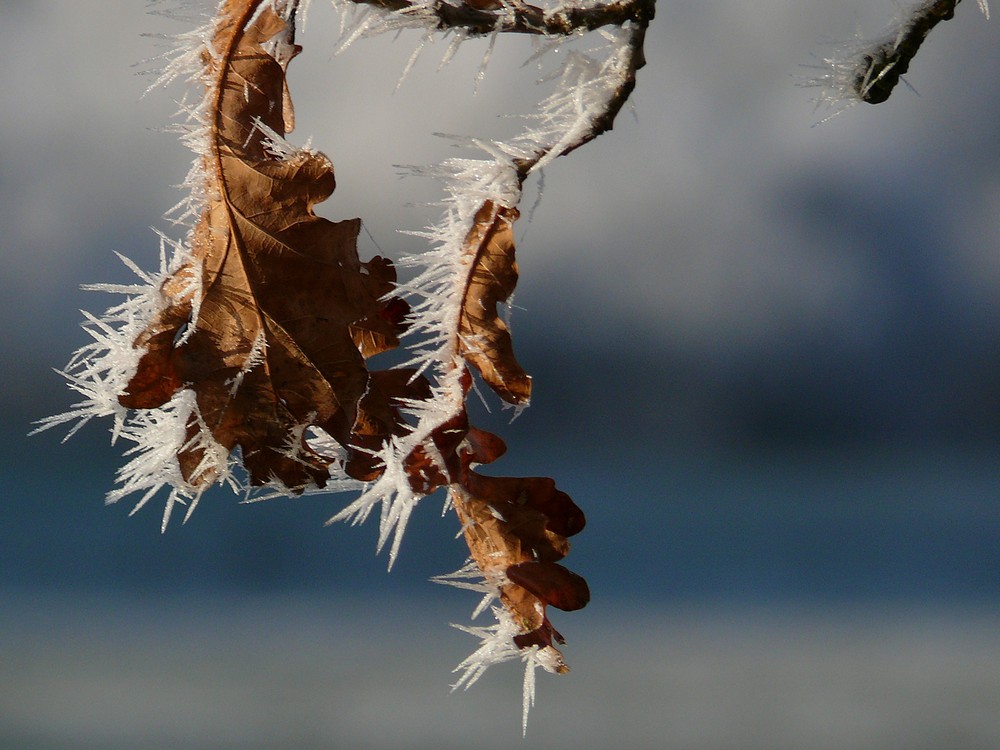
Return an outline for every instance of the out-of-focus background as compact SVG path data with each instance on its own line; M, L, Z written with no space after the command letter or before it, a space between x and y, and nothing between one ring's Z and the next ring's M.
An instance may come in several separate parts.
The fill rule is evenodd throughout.
M705 749L942 748L995 750L1000 744L1000 137L1000 28L967 3L932 35L888 104L856 107L814 128L830 112L811 103L820 91L797 85L858 32L877 35L895 12L889 0L660 1L637 91L613 132L547 170L539 207L519 225L520 280L513 319L518 358L535 377L534 405L512 423L500 409L482 417L511 447L496 473L554 476L589 516L567 563L590 580L594 602L578 614L554 613L574 672L561 679L542 674L526 740L520 740L520 670L498 667L467 693L449 694L450 671L475 642L446 623L467 621L475 597L426 582L464 562L456 524L433 497L418 509L393 572L374 553L375 527L322 526L347 497L311 498L242 506L224 491L207 496L188 524L160 533L156 502L128 519L129 503L103 506L121 456L102 424L90 425L64 445L53 432L27 438L33 420L67 409L74 398L54 372L84 340L78 309L101 310L113 300L77 290L81 283L129 280L114 251L154 267L162 213L177 201L190 156L162 126L169 123L182 89L145 91L161 35L188 29L131 1L0 0L0 231L3 336L0 393L0 746L15 748L339 748L598 747ZM501 38L477 93L476 75L486 42L465 43L449 68L435 72L447 42L430 45L401 89L393 90L418 36L362 41L334 58L338 21L324 0L314 0L291 73L300 142L309 137L336 165L339 187L321 211L334 218L362 215L370 232L362 254L419 252L419 240L396 232L434 221L435 186L395 168L461 154L433 132L504 136L541 95L527 40Z

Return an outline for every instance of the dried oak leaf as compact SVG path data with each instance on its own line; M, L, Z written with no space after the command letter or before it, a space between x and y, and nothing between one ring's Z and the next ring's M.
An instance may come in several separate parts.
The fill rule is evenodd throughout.
M279 481L292 490L325 482L329 461L311 450L302 437L306 426L318 425L342 442L348 440L369 381L364 358L396 346L406 304L380 301L394 286L393 264L380 258L360 263L356 244L360 219L332 222L314 215L313 206L334 192L333 166L323 154L279 146L274 141L291 127L292 116L284 69L300 48L292 43L290 26L265 3L228 0L212 42L215 55L204 55L208 143L203 163L208 199L191 237L192 265L181 268L161 289L168 303L134 343L145 350L120 402L129 408L152 408L165 404L178 389L189 388L196 393L198 413L188 424L189 440L178 456L186 481L197 486L215 479L202 466L200 433L205 430L229 452L238 446L253 484Z
M487 577L500 580L500 598L521 632L513 639L520 648L536 646L555 649L553 644L565 642L548 620L546 609L549 605L565 611L580 609L589 602L590 592L585 580L558 563L569 551L568 538L582 530L585 523L584 515L567 494L557 489L553 480L541 477L521 478L485 476L469 469L462 484L451 485L451 496L473 559ZM558 671L568 670L560 656L556 661Z
M503 399L514 404L527 404L531 394L531 379L515 359L509 330L497 313L497 305L506 302L514 290L518 277L512 224L519 216L517 209L501 206L487 200L478 210L472 227L465 240L464 251L469 258L470 268L463 296L458 332L459 354L477 369L484 381Z

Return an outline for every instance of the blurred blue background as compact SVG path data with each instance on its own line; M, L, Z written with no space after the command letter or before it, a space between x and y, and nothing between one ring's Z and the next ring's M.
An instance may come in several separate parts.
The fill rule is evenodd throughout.
M467 693L449 694L450 670L475 643L446 624L466 621L475 597L426 582L461 565L465 556L455 522L432 497L417 510L392 573L373 554L376 529L322 526L349 498L304 498L243 506L223 491L206 497L188 524L159 533L160 507L103 506L121 456L102 424L91 424L65 445L55 431L27 438L32 421L67 408L74 398L54 372L84 340L78 309L102 310L111 300L77 290L81 283L129 279L113 250L154 267L161 213L176 202L190 156L161 127L171 121L180 89L156 90L141 100L159 35L187 29L132 1L0 0L0 95L0 242L4 263L0 508L0 746L23 748L563 747L609 745L633 748L995 748L1000 746L1000 314L1000 161L997 27L968 4L929 38L903 86L885 105L857 107L817 127L816 90L795 85L860 29L872 36L890 19L892 4L844 1L660 2L633 106L612 132L547 171L538 209L519 223L520 280L513 319L518 357L535 379L533 406L514 421L496 406L478 419L510 445L495 473L553 476L589 516L567 562L590 581L594 601L583 612L555 615L573 672L565 678L542 677L526 740L519 738L520 671L498 667ZM323 0L315 0L291 74L300 143L309 136L336 164L339 188L321 211L333 217L362 216L372 236L362 254L417 252L416 239L396 233L434 221L435 185L399 175L395 164L430 164L455 153L436 131L503 136L518 124L496 115L529 111L538 96L526 40L501 40L477 93L474 78L485 45L467 42L449 68L434 72L446 44L432 45L399 91L392 91L417 38L362 41L335 58L336 18Z

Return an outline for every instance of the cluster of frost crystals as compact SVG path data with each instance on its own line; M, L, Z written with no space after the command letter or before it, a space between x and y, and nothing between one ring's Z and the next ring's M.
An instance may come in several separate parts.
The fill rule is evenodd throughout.
M521 632L508 611L501 607L489 606L498 599L499 587L507 581L485 576L470 559L463 567L452 573L431 578L435 582L481 593L483 597L470 616L474 620L489 607L497 622L489 626L474 626L453 624L454 627L479 639L479 645L474 652L457 665L453 671L460 674L452 689L468 689L493 665L520 660L524 665L522 700L522 732L526 733L528 715L535 702L535 669L540 668L552 673L565 672L567 668L560 653L550 646L542 648L536 645L522 649L517 646L513 638Z
M124 256L118 256L139 278L136 284L92 284L85 289L122 295L124 300L108 309L99 317L86 312L83 328L93 340L75 352L62 372L69 384L82 398L65 412L40 421L38 431L70 423L67 439L94 417L112 417L112 443L122 439L134 445L125 452L127 463L117 472L118 487L108 493L107 501L111 503L136 492L144 493L132 511L137 511L163 488L169 488L162 524L165 529L176 503L189 504L189 514L205 489L183 480L176 454L186 448L201 449L203 456L202 463L194 473L223 481L231 480L230 461L224 448L203 437L197 445L188 445L186 425L199 417L193 393L181 392L159 409L133 411L126 409L118 401L135 372L143 351L132 343L170 302L162 292L162 285L186 265L189 287L177 290L180 295L198 298L201 276L187 246L161 235L160 267L156 273L146 273Z
M68 439L94 417L113 417L112 437L115 441L121 434L129 412L117 401L135 371L142 352L133 346L134 339L145 329L147 322L164 308L165 302L159 286L188 258L185 249L161 235L160 269L155 275L145 272L125 256L118 254L123 263L138 277L139 284L96 284L85 286L87 290L125 295L125 301L110 308L100 317L84 312L85 319L82 326L92 341L74 352L68 364L60 371L74 391L84 398L63 413L39 421L39 430L75 422L64 439ZM175 250L169 262L166 253L167 244Z
M599 42L586 49L569 50L559 68L541 80L556 82L553 92L540 102L536 112L525 117L533 126L514 138L511 146L519 150L543 154L534 166L533 171L542 169L569 148L586 140L592 133L595 121L607 111L609 102L617 95L634 69L634 48L631 42L631 30L626 26L592 32ZM559 50L565 40L546 39L542 43L532 59L540 59L545 55Z
M473 37L466 30L459 28L439 29L439 19L437 13L440 3L436 0L417 0L401 10L394 11L349 0L332 0L333 7L339 11L341 22L340 37L337 52L343 52L360 39L373 37L388 33L398 33L405 30L420 30L424 32L401 73L397 86L401 85L415 64L421 53L439 35L450 35L451 39L440 63L441 68L449 63L463 42ZM488 60L489 51L482 64Z
M864 39L859 32L851 42L843 44L834 56L823 58L820 74L803 82L804 86L822 88L815 100L817 108L826 107L832 112L820 122L825 122L863 101L870 90L892 71L901 45L914 26L915 20L941 0L925 0L906 11L902 11L896 21L879 37L872 39ZM990 16L988 0L977 0L979 9L987 20Z
M190 518L207 485L192 486L183 478L177 458L178 450L195 451L201 453L201 461L191 474L196 477L208 477L211 481L228 482L234 487L238 485L232 472L235 464L230 458L228 450L209 437L210 433L201 420L193 391L181 390L176 393L167 404L156 409L140 410L129 416L122 430L122 437L135 444L125 455L128 461L118 470L117 478L119 486L107 494L107 502L113 503L124 497L140 492L144 493L129 515L143 508L151 498L165 488L169 490L166 498L161 527L165 531L176 503L189 506L184 519ZM192 438L188 438L187 427L193 420L201 427Z
M353 0L332 0L333 7L340 13L341 23L341 38L339 49L344 50L359 39L377 36L389 32L395 33L407 29L432 29L437 26L438 20L436 9L438 5L437 0L418 0L402 10L394 11L375 6L359 4Z
M831 113L821 121L823 122L864 101L867 92L891 71L891 64L885 64L901 42L906 29L902 27L873 41L857 37L851 42L841 45L835 56L823 58L820 74L805 81L804 86L822 88L815 100L817 108L828 108Z
M520 660L524 665L522 697L522 733L526 733L528 716L535 701L535 669L540 668L552 673L564 672L566 668L560 653L550 646L542 647L535 645L524 648L518 647L513 639L522 632L505 608L493 607L492 611L497 621L493 626L476 626L454 625L459 629L479 639L480 646L453 670L462 673L452 689L466 689L473 684L493 665Z

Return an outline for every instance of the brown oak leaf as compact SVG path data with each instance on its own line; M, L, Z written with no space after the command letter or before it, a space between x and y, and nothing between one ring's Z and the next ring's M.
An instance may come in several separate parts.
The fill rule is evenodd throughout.
M518 277L512 223L520 216L516 208L508 208L487 200L478 210L472 228L465 239L464 252L468 255L471 267L463 296L458 339L460 355L477 369L484 381L503 399L513 404L526 404L531 398L531 379L515 359L509 330L497 312L497 305L506 302L514 290Z
M551 647L564 641L548 620L546 609L549 605L567 611L583 608L590 600L590 591L584 579L557 563L569 550L568 537L582 530L585 522L583 513L567 495L556 488L553 480L546 478L518 478L485 476L470 470L466 474L464 483L452 485L451 496L473 559L488 579L499 579L500 599L520 630L514 641L521 648L532 646ZM567 671L560 658L558 671Z
M134 343L145 351L120 403L130 408L152 408L164 404L181 387L195 391L199 417L188 424L189 441L178 457L186 480L197 487L215 479L202 470L198 434L204 429L229 452L238 447L253 484L278 481L293 490L325 482L329 461L311 450L302 438L305 426L318 425L343 442L348 440L370 380L364 358L396 346L406 303L380 301L393 287L395 273L391 262L378 258L360 263L356 244L360 219L335 222L314 215L313 206L329 197L336 186L332 165L324 155L275 143L291 128L292 115L284 71L298 50L285 21L263 3L228 0L212 43L215 55L204 55L208 136L202 164L208 198L190 240L193 263L180 269L161 289L168 304Z

